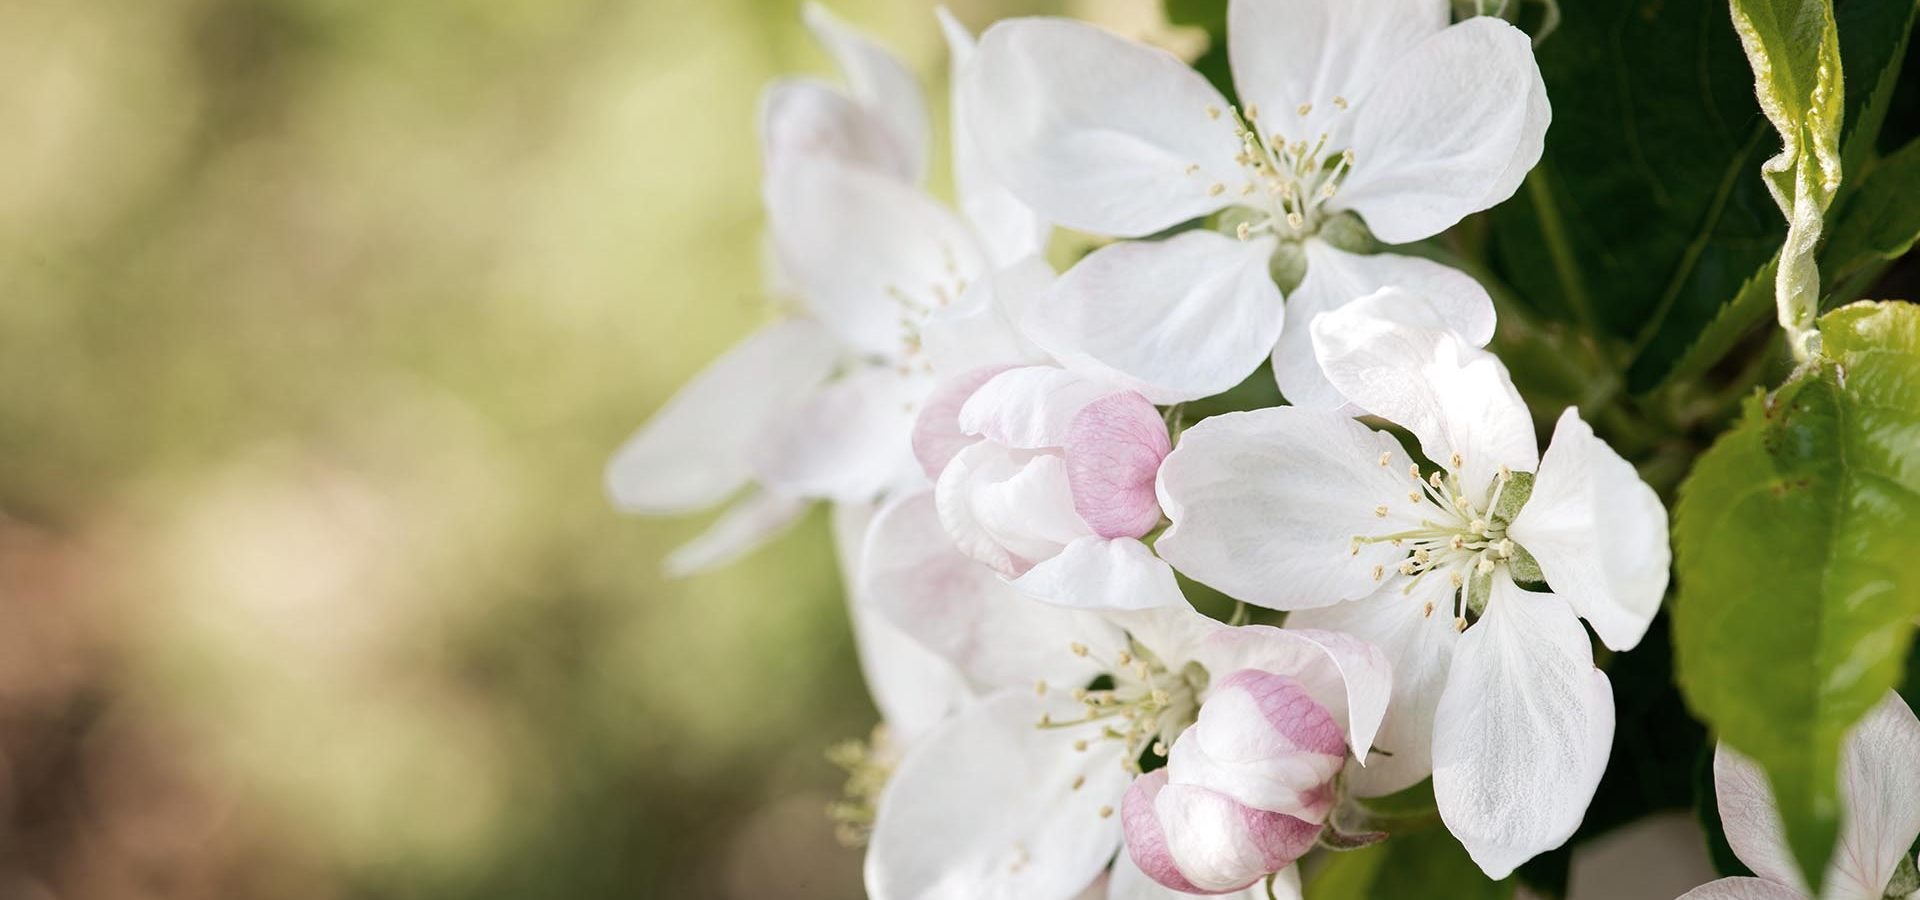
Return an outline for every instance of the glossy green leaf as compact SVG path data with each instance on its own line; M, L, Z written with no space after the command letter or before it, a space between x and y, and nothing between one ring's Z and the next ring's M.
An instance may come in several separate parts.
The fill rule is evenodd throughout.
M1890 303L1852 305L1822 317L1825 352L1773 395L1749 400L1742 421L1701 457L1679 496L1675 531L1678 595L1672 609L1681 684L1693 709L1727 742L1760 762L1770 774L1796 856L1805 872L1822 873L1837 830L1836 761L1842 734L1890 687L1899 683L1920 602L1920 557L1913 536L1920 533L1920 307Z
M1542 162L1515 198L1494 210L1493 246L1495 271L1532 307L1547 316L1581 324L1621 351L1638 349L1640 359L1627 374L1629 389L1651 388L1720 308L1772 254L1785 230L1757 171L1766 148L1750 71L1730 22L1726 0L1587 0L1562 4L1560 25L1536 52L1555 112Z

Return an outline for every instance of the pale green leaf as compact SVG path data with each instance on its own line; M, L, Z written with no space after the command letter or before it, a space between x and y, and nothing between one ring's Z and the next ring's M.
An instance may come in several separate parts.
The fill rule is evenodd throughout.
M1789 840L1804 872L1823 873L1838 829L1836 757L1845 730L1899 681L1920 603L1920 556L1913 537L1920 532L1920 307L1893 303L1852 305L1823 317L1824 352L1772 396L1750 400L1741 422L1702 456L1679 494L1675 533L1678 594L1673 610L1680 681L1691 705L1727 741L1765 766L1779 799Z
M1732 20L1755 76L1756 93L1762 110L1782 139L1782 150L1762 164L1762 176L1788 223L1788 233L1779 257L1775 291L1779 320L1795 342L1796 353L1805 353L1804 336L1812 334L1821 293L1816 254L1826 211L1841 184L1840 134L1844 105L1844 88L1837 30L1831 0L1731 0Z

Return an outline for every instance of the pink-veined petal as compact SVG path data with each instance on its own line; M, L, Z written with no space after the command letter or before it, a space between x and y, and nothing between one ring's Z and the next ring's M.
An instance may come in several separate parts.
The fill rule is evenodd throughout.
M1211 897L1217 900L1270 900L1265 882L1261 881L1240 891L1223 894L1201 895L1174 891L1155 882L1134 863L1128 853L1123 852L1117 856L1113 864L1112 876L1103 900L1191 900L1195 898ZM1302 900L1301 880L1297 863L1281 871L1274 880L1272 900Z
M1598 438L1572 407L1562 413L1547 451L1542 457L1530 497L1508 529L1509 536L1537 559L1551 589L1592 625L1603 643L1614 650L1627 651L1637 644L1657 612L1667 586L1671 560L1667 511L1655 492L1641 480L1635 468Z
M751 456L775 415L813 394L833 369L840 352L819 325L802 318L785 318L765 326L739 343L690 381L615 453L606 470L606 488L615 505L625 511L659 514L692 511L720 502L752 476Z
M1594 666L1588 635L1565 602L1550 594L1524 592L1497 573L1484 616L1459 641L1448 681L1435 715L1433 790L1442 819L1489 878L1502 879L1527 860L1563 844L1579 826L1607 765L1614 728L1613 696L1607 676Z
M1164 404L1210 396L1236 386L1270 354L1283 328L1284 308L1267 266L1275 242L1269 237L1243 241L1208 231L1188 231L1162 241L1118 243L1097 249L1061 276L1050 293L1028 312L1029 331L1035 342L1067 366L1139 391L1155 403Z
M1322 826L1279 813L1252 808L1206 788L1169 782L1164 769L1138 779L1126 797L1135 808L1150 807L1150 815L1125 810L1130 852L1136 832L1151 844L1152 826L1157 825L1165 854L1132 854L1134 862L1151 875L1150 863L1171 862L1176 869L1162 883L1177 890L1191 886L1205 893L1231 893L1259 883L1267 874L1287 867L1313 846Z
M1222 208L1246 180L1234 158L1241 148L1223 97L1197 73L1171 54L1120 38L1093 26L1061 18L1006 19L986 30L963 76L959 98L971 117L967 129L986 164L1012 192L1046 219L1083 231L1127 237L1144 236Z
M1351 635L1303 628L1280 629L1267 626L1229 627L1200 615L1189 607L1184 612L1174 609L1139 615L1119 623L1164 658L1195 660L1217 678L1246 668L1292 677L1343 727L1351 754L1365 760L1387 710L1394 677L1391 663L1378 648ZM1146 619L1151 629L1139 627L1138 619Z
M937 480L941 472L961 450L979 440L979 436L963 432L959 424L960 413L967 399L983 385L1006 369L1002 366L985 366L961 374L940 383L926 398L915 421L911 439L915 457L930 480Z
M1083 406L1073 417L1063 446L1075 508L1097 535L1106 538L1139 538L1151 531L1162 519L1154 487L1159 465L1172 448L1167 426L1157 409L1139 393L1129 391L1109 394Z
M1348 747L1341 725L1295 678L1259 669L1243 669L1224 674L1217 673L1195 723L1183 732L1172 748L1167 767L1176 783L1207 788L1253 808L1282 813L1310 823L1324 822L1335 800L1332 782L1347 761Z
M1308 261L1307 273L1300 285L1286 300L1286 322L1272 356L1274 374L1278 386L1291 405L1353 413L1358 410L1328 381L1314 353L1310 326L1315 316L1393 285L1426 298L1443 322L1476 346L1483 346L1492 338L1496 315L1490 298L1477 281L1459 270L1422 258L1385 253L1360 255L1339 250L1319 240L1308 240L1304 245Z

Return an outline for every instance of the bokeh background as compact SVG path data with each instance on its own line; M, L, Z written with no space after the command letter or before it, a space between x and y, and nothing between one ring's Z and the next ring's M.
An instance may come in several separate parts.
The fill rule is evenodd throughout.
M0 0L0 898L837 898L858 896L858 853L837 847L823 809L840 791L823 749L871 726L821 514L742 565L680 582L658 575L660 557L706 522L627 519L612 513L599 486L605 458L680 382L767 316L759 274L755 94L775 74L831 72L800 26L796 0ZM944 121L945 59L929 1L834 0L830 6L893 46L930 81L936 124ZM1155 1L1010 2L953 2L974 27L1013 11L1066 11L1133 30L1154 28Z

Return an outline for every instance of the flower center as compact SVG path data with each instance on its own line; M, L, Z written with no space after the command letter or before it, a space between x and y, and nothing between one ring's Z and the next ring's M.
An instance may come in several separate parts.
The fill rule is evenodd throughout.
M936 310L956 302L968 287L968 280L960 270L956 257L951 247L943 243L940 249L943 260L943 272L924 284L914 285L886 284L882 290L896 304L899 314L899 348L891 359L875 361L895 365L903 377L916 371L931 373L932 365L923 352L922 329L929 316Z
M1072 653L1101 663L1107 672L1088 687L1074 690L1073 697L1084 706L1082 716L1063 722L1044 715L1037 727L1075 731L1074 749L1085 752L1098 741L1117 741L1122 747L1122 766L1135 775L1144 772L1142 760L1147 754L1164 759L1177 736L1196 721L1208 674L1195 662L1176 672L1145 648L1130 640L1128 649L1121 649L1112 660L1103 659L1082 643L1071 644ZM1043 695L1048 688L1043 682L1036 687Z
M1476 492L1461 483L1462 458L1454 453L1447 469L1423 477L1417 465L1408 465L1409 488L1404 501L1419 507L1417 527L1376 535L1355 535L1350 550L1356 556L1362 546L1385 542L1408 553L1393 570L1406 579L1400 593L1409 594L1429 576L1446 578L1451 592L1455 630L1466 630L1470 615L1477 617L1484 608L1493 573L1504 568L1513 569L1516 580L1536 580L1531 557L1505 534L1508 526L1531 491L1532 475L1501 468L1492 485ZM1389 504L1374 507L1374 515L1385 520L1392 512ZM1384 580L1389 568L1378 564L1372 574L1375 581ZM1421 612L1430 617L1437 607L1429 600ZM1378 463L1384 467L1391 464L1391 455L1383 452Z
M1237 187L1214 181L1204 188L1210 197L1220 197L1230 190L1237 191L1239 206L1253 214L1253 218L1237 222L1235 232L1242 241L1268 232L1288 240L1300 240L1317 232L1325 216L1324 205L1335 196L1356 162L1352 149L1329 149L1330 133L1323 131L1316 136L1309 134L1303 122L1289 131L1287 124L1263 122L1256 104L1243 109L1207 107L1209 118L1231 115L1239 147L1235 159L1241 168L1242 181ZM1335 96L1331 102L1342 112L1350 107L1345 97ZM1312 104L1303 104L1294 111L1302 120L1312 112ZM1200 168L1196 163L1186 168L1189 175L1199 174Z

